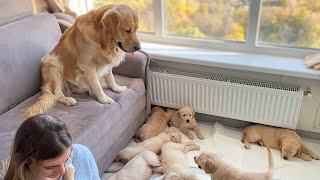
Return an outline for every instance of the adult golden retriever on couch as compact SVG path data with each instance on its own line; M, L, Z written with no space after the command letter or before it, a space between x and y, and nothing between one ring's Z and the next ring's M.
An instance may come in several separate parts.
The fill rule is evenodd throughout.
M27 109L24 116L28 117L42 113L52 107L56 101L60 102L68 106L72 106L77 103L74 98L64 96L67 91L78 94L82 94L87 93L95 95L99 102L103 104L115 102L114 100L107 96L102 89L105 85L116 92L122 92L128 88L125 86L120 86L116 84L112 73L112 68L119 65L123 60L126 52L131 53L140 49L140 44L135 33L138 27L138 18L135 11L124 5L116 5L112 4L103 6L78 17L73 25L65 31L61 37L59 42L48 56L45 56L42 60L41 70L42 80L41 95L36 103Z

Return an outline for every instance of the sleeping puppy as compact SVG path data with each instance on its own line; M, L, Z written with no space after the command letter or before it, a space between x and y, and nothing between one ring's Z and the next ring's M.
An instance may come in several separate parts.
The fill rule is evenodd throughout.
M212 153L202 153L198 156L194 157L194 160L200 169L203 169L206 173L211 175L211 179L220 180L271 180L273 176L274 167L272 155L271 151L269 147L267 147L268 151L268 156L269 166L267 171L265 172L257 173L259 172L246 172L231 166L232 165L228 164L218 157L216 154Z
M136 132L135 137L135 141L137 142L141 142L152 137L156 136L162 132L165 131L167 124L168 118L167 120L166 113L163 109L163 108L156 106L157 107L153 107L151 111L151 115L148 118L146 123Z
M120 86L116 83L112 72L112 68L118 66L124 59L126 52L132 53L140 49L140 44L137 38L136 31L138 27L138 20L137 13L125 5L118 5L110 4L91 11L78 17L73 25L66 30L62 35L58 43L48 56L42 57L41 72L42 83L41 90L42 95L39 97L37 102L27 109L24 115L30 117L42 113L52 107L57 101L62 103L67 106L74 106L77 102L74 98L65 96L66 93L86 94L87 93L94 95L100 103L105 104L114 102L114 100L107 96L104 92L102 88L107 87L118 93L126 90L127 86Z
M171 141L172 142L181 143L181 136L179 132L172 132L169 134L163 132L158 135L142 142L133 147L128 147L120 151L117 156L115 160L116 161L120 161L124 163L128 163L127 162L138 154L144 151L151 151L157 154L160 154L161 147L166 143Z
M158 156L154 153L150 151L145 151L139 154L131 160L119 171L108 179L111 180L148 180L152 173L152 168L157 167L161 165L161 163L158 158Z
M245 147L249 149L251 147L249 143L258 143L259 145L263 145L268 146L275 149L279 149L283 158L285 159L289 159L295 156L307 161L314 159L319 160L320 156L314 153L304 145L299 135L295 131L287 129L261 125L252 125L245 128L242 135L242 141L245 145Z
M187 158L185 154L186 153L193 150L200 150L200 146L197 145L193 142L189 142L180 144L172 142L168 142L162 146L161 151L160 159L162 163L161 166L154 168L154 172L163 173L164 173L164 175L163 179L168 179L169 180L173 179L186 180L196 180L198 179L196 175L193 171L190 166Z
M193 129L199 139L204 139L204 137L201 132L200 128L198 127L194 116L195 116L195 113L193 109L187 106L184 107L178 110L172 109L167 108L167 116L174 127L179 128L180 131L186 135L189 139L193 140L195 138L194 137L190 131L189 130L189 129Z

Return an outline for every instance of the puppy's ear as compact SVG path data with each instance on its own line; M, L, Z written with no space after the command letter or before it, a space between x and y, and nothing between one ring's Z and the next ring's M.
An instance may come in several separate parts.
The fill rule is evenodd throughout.
M215 172L217 168L217 166L213 159L206 159L204 163L205 165L204 169L203 170L208 174Z
M178 109L176 113L177 115L181 120L181 118L180 109L179 111Z

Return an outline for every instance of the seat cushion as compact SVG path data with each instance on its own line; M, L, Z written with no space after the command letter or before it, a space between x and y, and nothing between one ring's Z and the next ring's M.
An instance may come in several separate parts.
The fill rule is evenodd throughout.
M82 95L76 95L72 96L77 100L78 104L72 107L67 107L60 103L56 103L54 107L46 113L51 114L59 118L65 122L72 136L74 143L79 143L85 145L90 149L93 149L108 133L126 113L134 107L141 99L145 99L145 86L142 79L125 77L123 76L115 75L116 84L128 86L128 90L121 93L116 93L110 90L105 90L106 94L115 100L115 103L107 104L100 104L94 96ZM0 142L1 146L0 151L0 160L4 159L9 156L11 145L16 131L24 119L22 115L25 110L36 101L40 94L40 92L34 96L26 100L14 108L0 116ZM139 113L146 107L140 105L136 111Z

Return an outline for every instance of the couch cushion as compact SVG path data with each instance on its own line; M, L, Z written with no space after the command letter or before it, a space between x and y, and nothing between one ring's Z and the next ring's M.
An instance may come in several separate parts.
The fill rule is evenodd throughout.
M115 75L116 82L120 85L127 85L129 89L121 93L116 93L109 90L105 90L107 95L115 100L115 103L107 104L100 104L94 96L80 95L73 95L78 102L77 106L67 107L60 103L58 103L50 110L46 113L56 116L65 122L73 138L73 142L86 145L89 149L93 149L96 144L104 138L108 133L129 110L138 103L140 99L145 99L145 87L142 79L131 78ZM0 116L0 140L1 147L0 150L0 160L1 160L9 156L10 149L15 132L24 119L21 115L30 105L34 103L40 94L38 94L26 100L11 110ZM145 106L140 106L142 109L139 109L137 113L142 111Z
M0 64L1 62L0 71L0 115L6 111L11 107L23 101L38 92L40 87L40 61L43 56L51 51L57 43L61 35L60 28L55 17L49 14L38 14L0 27Z

